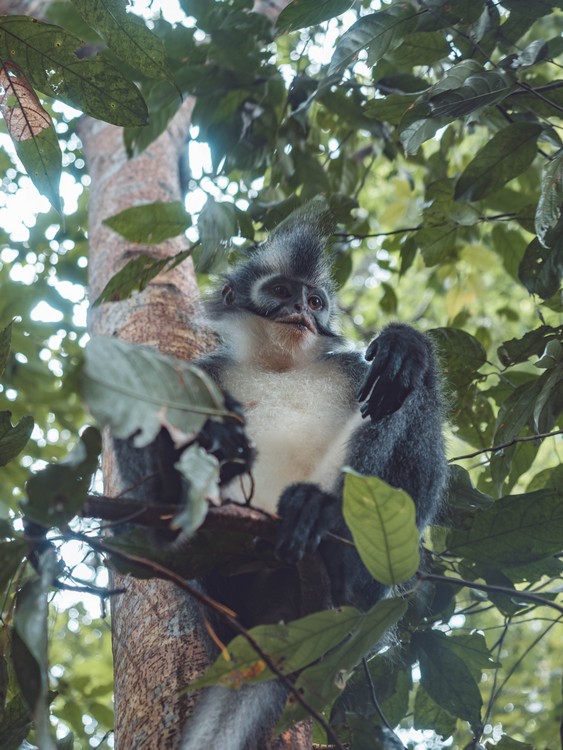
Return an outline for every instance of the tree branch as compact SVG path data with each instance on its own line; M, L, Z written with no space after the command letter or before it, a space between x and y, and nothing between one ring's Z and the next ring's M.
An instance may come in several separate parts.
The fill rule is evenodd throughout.
M454 457L449 459L449 463L465 459L473 458L484 453L491 452L497 452L520 442L527 442L540 439L543 439L563 434L563 429L558 430L547 433L541 433L534 435L518 437L506 443L478 450L472 453Z
M160 564L120 550L108 547L102 542L82 534L72 533L72 537L90 546L97 551L113 556L142 567L159 577L172 582L187 593L201 604L211 609L238 634L242 636L272 672L288 690L299 704L314 718L325 731L333 744L339 750L345 749L321 714L308 704L290 678L281 672L272 659L256 641L250 633L236 618L235 614L225 606L205 594L182 577Z
M419 580L454 585L460 587L465 587L489 593L496 593L508 596L514 598L522 599L540 605L551 607L563 615L563 607L539 595L532 593L495 585L481 584L463 579L437 575L418 571L415 576Z

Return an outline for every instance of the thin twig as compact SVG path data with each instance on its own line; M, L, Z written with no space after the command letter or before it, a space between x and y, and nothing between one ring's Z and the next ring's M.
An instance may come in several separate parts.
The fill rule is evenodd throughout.
M539 595L507 587L485 584L481 584L463 579L437 575L418 571L416 575L417 580L428 581L452 585L460 587L464 587L489 593L496 593L523 600L533 602L539 605L551 607L563 616L563 607Z
M540 439L543 439L563 434L563 428L555 431L547 433L541 433L534 435L517 437L506 443L478 450L472 453L454 457L449 459L449 463L465 459L473 458L484 453L491 452L497 452L520 442L527 442Z

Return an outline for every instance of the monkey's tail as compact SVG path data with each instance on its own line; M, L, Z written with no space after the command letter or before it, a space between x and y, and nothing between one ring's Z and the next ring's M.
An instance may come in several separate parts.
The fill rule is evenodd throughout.
M179 750L258 750L265 745L281 714L287 695L286 689L276 680L256 685L245 685L236 690L215 686L204 690L185 728L181 744Z

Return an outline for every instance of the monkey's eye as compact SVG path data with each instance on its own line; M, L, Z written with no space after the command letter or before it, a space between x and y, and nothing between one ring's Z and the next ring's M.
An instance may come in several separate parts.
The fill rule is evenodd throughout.
M272 294L279 299L288 299L291 295L291 294L287 287L281 284L275 284L271 289Z
M308 304L310 308L314 311L318 311L322 309L324 304L322 299L319 295L313 294L308 297Z

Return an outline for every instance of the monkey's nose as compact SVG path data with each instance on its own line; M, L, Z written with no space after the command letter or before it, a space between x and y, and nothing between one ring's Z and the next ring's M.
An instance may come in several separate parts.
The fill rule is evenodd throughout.
M298 312L302 312L303 308L303 306L300 302L296 302L295 304L294 302L294 309Z

